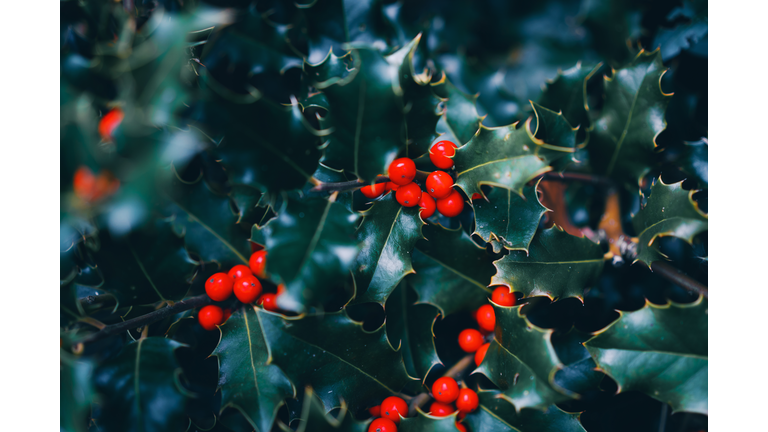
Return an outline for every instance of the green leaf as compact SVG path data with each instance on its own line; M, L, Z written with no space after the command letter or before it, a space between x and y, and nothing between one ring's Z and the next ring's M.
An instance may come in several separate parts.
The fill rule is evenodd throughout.
M698 187L708 189L708 142L707 138L702 138L698 141L685 143L684 153L678 162L681 170L689 176L689 178L698 182Z
M273 313L257 310L272 358L272 362L281 368L296 386L312 386L322 401L326 412L340 405L342 400L348 402L350 412L355 412L400 391L406 384L415 379L408 376L401 355L390 347L386 337L386 331L383 326L373 332L364 331L361 324L351 320L344 311L315 315L306 315L296 318L285 318Z
M387 334L390 344L401 351L408 375L425 380L429 372L435 365L442 364L436 351L433 327L439 313L433 306L424 304L416 305L417 296L408 285L407 280L403 280L387 300L385 307L386 314Z
M669 236L680 238L691 244L694 237L708 229L708 216L701 212L692 197L695 192L682 189L682 182L665 185L660 178L651 188L651 193L646 204L633 219L633 223L639 242L637 246L638 254L635 262L641 261L650 267L652 262L668 259L665 255L658 250L658 243L654 244L658 237Z
M524 187L522 196L513 193L510 189L494 188L487 195L487 199L477 199L472 202L475 218L475 229L474 233L487 242L493 244L495 254L499 253L502 247L511 250L527 250L535 234L542 216L548 210L540 203L537 193L538 184Z
M592 334L580 331L574 327L563 333L555 332L552 337L552 344L560 360L565 367L557 372L554 379L555 384L573 392L583 394L591 390L598 390L600 383L605 375L596 370L596 364L582 343L592 338Z
M212 354L218 357L219 367L219 384L222 394L222 412L229 407L237 408L257 431L270 431L278 410L284 399L296 396L294 387L279 367L270 363L270 349L264 336L259 316L254 307L245 306L231 316L221 328L221 340Z
M249 186L237 184L232 186L229 196L236 205L238 218L236 224L243 230L250 234L251 229L254 224L261 226L274 215L266 202L265 197L259 190Z
M351 414L348 410L345 401L341 400L341 408L336 417L327 414L322 402L312 389L311 387L307 387L303 397L303 404L298 427L295 432L366 432L368 427L368 421L362 422L355 421ZM292 429L280 423L281 430L288 432L292 432Z
M524 408L544 409L553 404L573 399L575 394L554 384L554 376L563 366L557 356L551 341L552 330L541 329L530 323L527 318L519 313L521 306L506 307L494 305L496 324L495 337L490 346L483 361L475 371L481 373L490 379L503 392L498 396L513 404L518 411Z
M576 237L565 232L558 227L538 231L532 240L527 254L521 251L512 251L501 259L494 262L497 270L490 284L507 286L516 291L524 293L526 297L544 295L550 298L576 297L582 298L584 289L596 283L604 266L602 248L585 237Z
M479 129L483 117L479 116L476 105L477 95L471 96L464 93L459 90L443 75L439 82L431 84L434 92L443 99L447 99L445 112L438 123L438 131L447 134L447 138L454 142L457 146L461 146L467 143L475 134Z
M94 367L90 360L77 358L64 350L60 350L60 426L62 431L69 432L83 432L88 431L88 417L90 412L93 393L92 375Z
M585 67L579 62L573 67L564 71L560 71L555 79L547 84L539 100L540 105L556 112L561 112L569 124L584 130L589 129L590 123L587 101L587 82L600 68L602 64L592 67Z
M678 21L682 17L688 19L672 28L660 27L654 39L652 47L660 46L662 58L665 61L675 58L681 51L689 49L693 45L702 40L706 40L708 36L708 4L707 0L693 0L683 2L683 6L673 9L667 18L668 21Z
M483 247L479 246L461 229L451 230L438 225L428 224L423 229L424 239L417 242L413 258L415 274L408 277L408 284L413 287L419 296L419 303L428 303L437 307L444 317L458 311L479 306L485 303L485 299L492 291L488 288L495 270L492 263L492 258Z
M590 163L597 174L608 176L630 188L636 188L640 179L651 170L656 145L655 138L666 128L665 111L671 95L663 93L661 89L661 79L665 71L658 51L650 52L641 51L633 61L624 68L614 71L613 77L605 79L605 101L600 115L596 121L587 148L590 158Z
M517 412L514 405L502 398L500 392L493 390L489 391L479 391L478 396L480 404L477 411L467 416L463 422L468 424L471 431L496 432L505 432L509 431L524 432L587 432L580 423L578 415L568 414L559 409L556 405L551 405L544 410L526 409Z
M464 146L457 149L454 161L457 173L456 184L470 197L475 193L481 193L480 186L484 184L510 189L521 195L524 185L530 180L543 173L551 170L550 163L560 158L571 155L575 149L575 129L571 128L563 116L552 111L532 103L537 122L537 131L531 131L532 118L528 119L523 127L518 128L517 123L496 128L489 128L482 125L474 137Z
M647 302L645 308L632 312L621 312L620 318L585 344L600 369L613 378L619 385L619 391L639 391L672 406L674 412L684 411L708 414L708 300L701 296L697 301L691 304L670 304L659 306Z
M455 425L457 420L457 412L445 417L435 417L425 413L418 407L416 416L402 418L398 427L398 431L403 432L455 432L458 430Z
M309 307L318 306L333 294L332 290L339 287L338 280L346 277L360 250L353 234L359 217L355 214L351 213L341 204L318 198L312 198L301 201L294 198L288 198L283 209L279 211L278 216L252 235L263 237L263 243L269 252L267 272L278 277L286 285L286 290L278 299L278 304L283 310L302 311Z
M640 29L640 14L632 10L633 3L625 1L599 0L591 0L582 3L578 19L591 33L594 47L601 57L609 59L611 65L621 64L630 59L631 54L627 40L639 37Z
M414 272L411 261L411 254L418 240L422 238L422 228L424 224L419 214L419 207L403 207L395 199L391 192L375 203L370 209L363 213L364 218L357 232L358 241L362 243L362 248L355 264L354 274L357 291L354 303L373 302L383 304L391 293L405 276Z
M181 370L173 351L182 345L172 340L159 337L148 337L126 345L118 356L101 364L94 373L94 382L101 399L101 415L95 419L101 430L110 431L143 431L147 432L182 431L188 429L189 419L184 413L188 398L188 392L181 387Z

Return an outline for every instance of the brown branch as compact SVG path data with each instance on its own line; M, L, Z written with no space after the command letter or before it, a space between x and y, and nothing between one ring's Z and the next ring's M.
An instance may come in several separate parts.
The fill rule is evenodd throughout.
M467 368L474 364L474 353L467 355L455 364L442 375L444 377L451 377L455 379L463 374ZM429 393L422 393L410 399L409 408L409 416L411 417L416 415L416 409L421 407L426 404L430 398Z
M163 319L185 311L210 304L213 301L205 294L199 296L193 297L176 303L145 315L116 324L109 325L97 332L89 335L77 342L84 344L94 342L123 332L128 330L137 328L154 323Z
M665 262L661 261L656 261L651 264L651 269L653 272L691 292L703 295L708 298L708 287L702 284L680 270Z

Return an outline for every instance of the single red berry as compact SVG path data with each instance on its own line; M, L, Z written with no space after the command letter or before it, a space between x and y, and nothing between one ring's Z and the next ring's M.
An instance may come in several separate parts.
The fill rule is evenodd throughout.
M454 163L452 158L455 154L457 145L450 141L440 141L431 147L429 154L430 159L435 166L442 169L450 169Z
M477 318L478 325L483 329L490 332L493 332L495 328L495 313L493 307L489 304L487 304L482 306L478 309Z
M389 167L388 174L391 182L401 186L411 183L415 177L416 173L416 167L414 162L408 158L399 158L392 162Z
M73 180L73 188L75 193L79 198L87 201L92 199L95 192L96 184L96 177L90 169L82 165L75 173Z
M379 417L380 417L381 407L380 405L376 405L376 406L369 408L369 412L374 418Z
M468 353L475 352L481 347L484 342L484 339L482 335L478 330L472 329L465 329L459 334L458 341L460 346L464 351Z
M372 185L365 186L360 189L364 196L370 199L377 198L382 195L386 192L386 181L381 183L377 183Z
M93 194L91 198L93 200L97 200L113 194L119 189L120 181L116 179L112 173L107 170L104 170L96 177Z
M462 195L457 190L453 189L449 195L441 199L438 199L436 203L437 209L441 214L447 217L454 217L459 215L462 211L464 207L464 201Z
M400 416L407 417L408 411L408 404L402 399L395 396L385 398L381 405L381 418L387 418L398 424L400 421Z
M219 306L213 305L208 305L200 309L198 316L198 320L201 326L206 330L214 330L216 326L222 324L224 320L224 314L222 310Z
M427 193L423 193L419 202L420 209L420 215L422 219L426 219L432 216L435 212L436 208L436 204L434 199Z
M491 300L495 303L502 306L514 306L516 303L516 298L514 294L510 289L505 286L501 286L494 289Z
M220 272L209 277L206 282L205 287L206 292L211 299L215 301L223 301L229 298L233 291L234 280L225 273Z
M450 175L442 171L434 171L427 176L426 184L427 192L434 198L438 199L447 197L453 190L454 181Z
M232 312L231 309L227 308L228 309L224 309L223 313L224 315L223 322L226 322L231 316Z
M450 377L441 377L436 380L432 387L433 398L442 403L450 403L456 400L459 393L459 389L458 385L454 379Z
M458 431L463 432L467 432L467 430L466 426L461 423L458 422L455 424ZM458 414L461 415L461 414L462 413Z
M443 403L439 402L434 402L430 405L429 414L436 417L445 417L450 415L457 410L450 404Z
M277 295L273 293L266 293L261 296L258 301L257 304L261 305L265 310L274 311L278 311L277 301L276 299Z
M119 108L114 108L108 112L103 116L99 122L98 129L99 133L103 140L107 141L111 140L114 130L119 126L122 121L124 117L123 111Z
M233 266L227 274L234 280L235 280L246 275L253 275L249 267L241 264Z
M474 359L476 364L476 366L481 366L480 365L484 359L490 345L490 343L485 343L476 351Z
M483 196L479 193L473 193L471 199L473 201L478 199L482 199Z
M400 186L392 182L387 182L386 185L386 192L392 191L396 191L398 190Z
M415 183L409 183L398 188L396 192L396 200L402 205L406 207L413 207L419 204L420 199L421 201L422 192L419 186Z
M254 302L259 296L261 294L262 288L260 281L253 275L246 275L235 280L234 285L234 295L243 303L248 304Z
M249 260L249 266L253 274L254 275L262 278L266 278L266 259L267 251L262 250L253 253Z
M456 401L456 405L457 409L461 412L470 413L477 409L479 404L479 400L477 395L475 391L468 388L464 388L459 391L458 397Z
M378 418L373 421L368 428L368 432L396 432L397 428L396 424L391 420L387 418Z

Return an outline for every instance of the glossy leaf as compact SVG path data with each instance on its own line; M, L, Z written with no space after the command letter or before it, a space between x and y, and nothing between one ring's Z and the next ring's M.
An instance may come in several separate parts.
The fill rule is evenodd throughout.
M254 224L261 226L274 215L266 202L265 197L259 190L249 186L243 185L233 185L229 195L232 200L236 205L238 218L236 224L243 230L249 233Z
M537 185L524 187L522 196L515 194L510 189L494 188L487 195L487 199L476 199L472 201L475 217L475 230L473 234L477 234L485 241L493 244L495 253L499 253L502 247L511 250L527 250L535 234L542 216L548 210L539 201L537 193Z
M468 415L464 421L472 431L495 432L586 432L579 420L579 416L563 412L555 405L551 405L544 410L526 409L517 412L514 405L503 399L498 391L492 390L488 391L479 391L478 396L480 403L478 410L474 413Z
M512 251L501 259L494 262L498 272L492 278L491 284L509 286L515 291L524 293L526 297L544 295L550 298L576 297L582 298L584 289L596 283L603 269L603 252L600 246L585 237L574 237L554 225L551 229L539 230L532 240L527 254L521 251Z
M541 329L530 323L527 318L519 313L521 306L506 307L494 305L496 320L495 337L488 349L484 360L475 371L483 374L495 384L502 392L501 397L513 404L518 411L524 408L544 409L553 404L573 399L576 395L554 384L555 373L564 367L557 356L551 341L552 330Z
M181 370L173 352L182 345L172 340L159 337L148 337L126 345L118 356L103 363L95 370L94 377L95 387L101 398L101 415L95 420L101 430L108 431L185 431L189 425L189 420L184 413L188 392L181 387L180 374Z
M708 300L701 296L697 301L691 304L670 304L659 306L649 303L642 309L632 312L621 312L620 318L584 344L600 368L619 384L619 391L639 391L672 406L674 412L684 411L708 414Z
M269 346L273 363L280 367L296 386L312 386L322 401L326 412L341 405L341 399L349 404L348 409L353 412L400 391L406 384L415 379L408 376L400 354L392 349L387 341L385 327L372 332L363 331L362 324L351 320L344 311L315 315L304 315L298 318L284 318L276 314L257 310Z
M692 197L695 192L682 189L682 182L666 185L659 179L651 188L651 192L646 204L633 219L633 224L639 241L637 247L638 254L636 261L641 261L650 267L652 262L667 259L665 255L658 250L657 238L664 236L673 236L684 240L690 244L695 236L702 232L706 232L708 228L708 216L701 212Z
M605 77L605 101L600 115L597 119L587 147L591 164L596 173L610 177L628 187L636 188L640 178L649 172L652 164L656 137L666 128L665 111L671 95L663 93L661 89L661 79L665 71L658 50L650 53L643 51L626 67L616 70L611 78Z
M245 306L231 316L221 327L221 340L212 354L218 357L219 367L219 384L222 394L222 411L229 407L237 408L257 431L270 431L278 410L284 399L295 396L295 388L277 365L270 364L270 349L264 336L258 313L250 306Z
M583 67L580 61L573 67L564 71L560 71L555 79L547 84L539 100L540 105L556 112L561 112L569 124L585 130L590 126L587 101L587 82L597 71L601 65Z
M77 358L68 352L61 350L60 355L60 428L66 432L84 432L88 430L88 419L94 394L93 388L92 375L94 367L91 361Z
M401 419L397 430L400 432L457 432L455 424L457 420L457 413L444 417L437 417L426 414L421 409L417 409L417 415Z
M419 207L402 207L395 199L394 194L390 193L375 203L370 209L363 213L364 218L357 232L358 241L362 243L361 250L355 263L353 272L357 291L354 303L373 302L383 304L391 293L405 276L414 272L411 261L411 255L417 241L422 238L422 227L424 223L419 215Z
M592 338L592 334L580 331L575 328L563 333L555 332L551 338L553 346L564 367L556 373L554 380L555 384L576 393L583 394L591 390L598 390L604 374L596 370L596 364L582 343Z
M524 185L534 177L551 170L550 162L571 155L575 149L575 129L571 128L563 116L533 103L537 121L537 130L531 130L531 117L521 128L515 124L494 128L488 128L482 125L474 137L464 146L457 149L454 161L457 173L456 184L469 196L480 192L480 186L484 184L510 189L521 195Z
M345 402L341 400L341 408L338 413L328 414L317 394L316 395L310 386L304 392L303 403L298 425L296 432L366 432L368 427L368 422L359 422L354 419L348 410ZM289 432L294 430L280 423L281 430Z
M444 317L461 310L477 307L485 303L485 298L490 296L491 291L488 287L495 270L492 264L492 256L487 253L484 248L477 245L462 229L452 230L433 224L428 224L423 229L424 239L417 242L413 257L415 274L408 277L408 282L418 294L418 303L426 303L436 306Z
M667 18L668 20L677 21L684 17L686 20L671 28L660 27L655 37L653 43L653 47L660 47L662 59L666 61L676 57L681 51L689 49L693 45L703 40L706 40L708 36L708 4L707 0L689 0L683 2L683 6L673 9Z
M432 84L432 88L437 95L446 100L445 104L446 108L445 113L440 120L438 124L438 131L447 134L446 138L453 141L457 146L461 146L467 143L475 134L479 129L483 117L479 116L476 105L477 95L471 96L464 93L458 89L443 75L439 81Z
M699 188L708 189L708 142L707 138L701 138L699 141L686 143L685 149L681 158L678 162L682 171L686 173L689 177L687 178L697 181Z

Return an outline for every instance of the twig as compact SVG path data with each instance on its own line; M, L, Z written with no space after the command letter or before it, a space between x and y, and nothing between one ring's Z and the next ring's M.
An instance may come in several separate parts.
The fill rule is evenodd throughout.
M474 363L474 354L469 354L461 359L443 374L443 377L450 377L455 378L461 376L465 371L469 367ZM428 401L430 397L428 393L422 393L410 399L409 410L409 416L415 416L417 407L420 408Z
M190 298L139 317L119 323L106 326L98 332L89 335L77 342L85 344L97 341L123 332L128 330L137 328L154 323L170 316L198 307L210 304L212 301L208 295L204 294L199 296Z
M680 270L665 262L661 261L656 261L651 264L651 269L653 272L678 285L689 291L702 295L708 298L708 287L695 280Z

